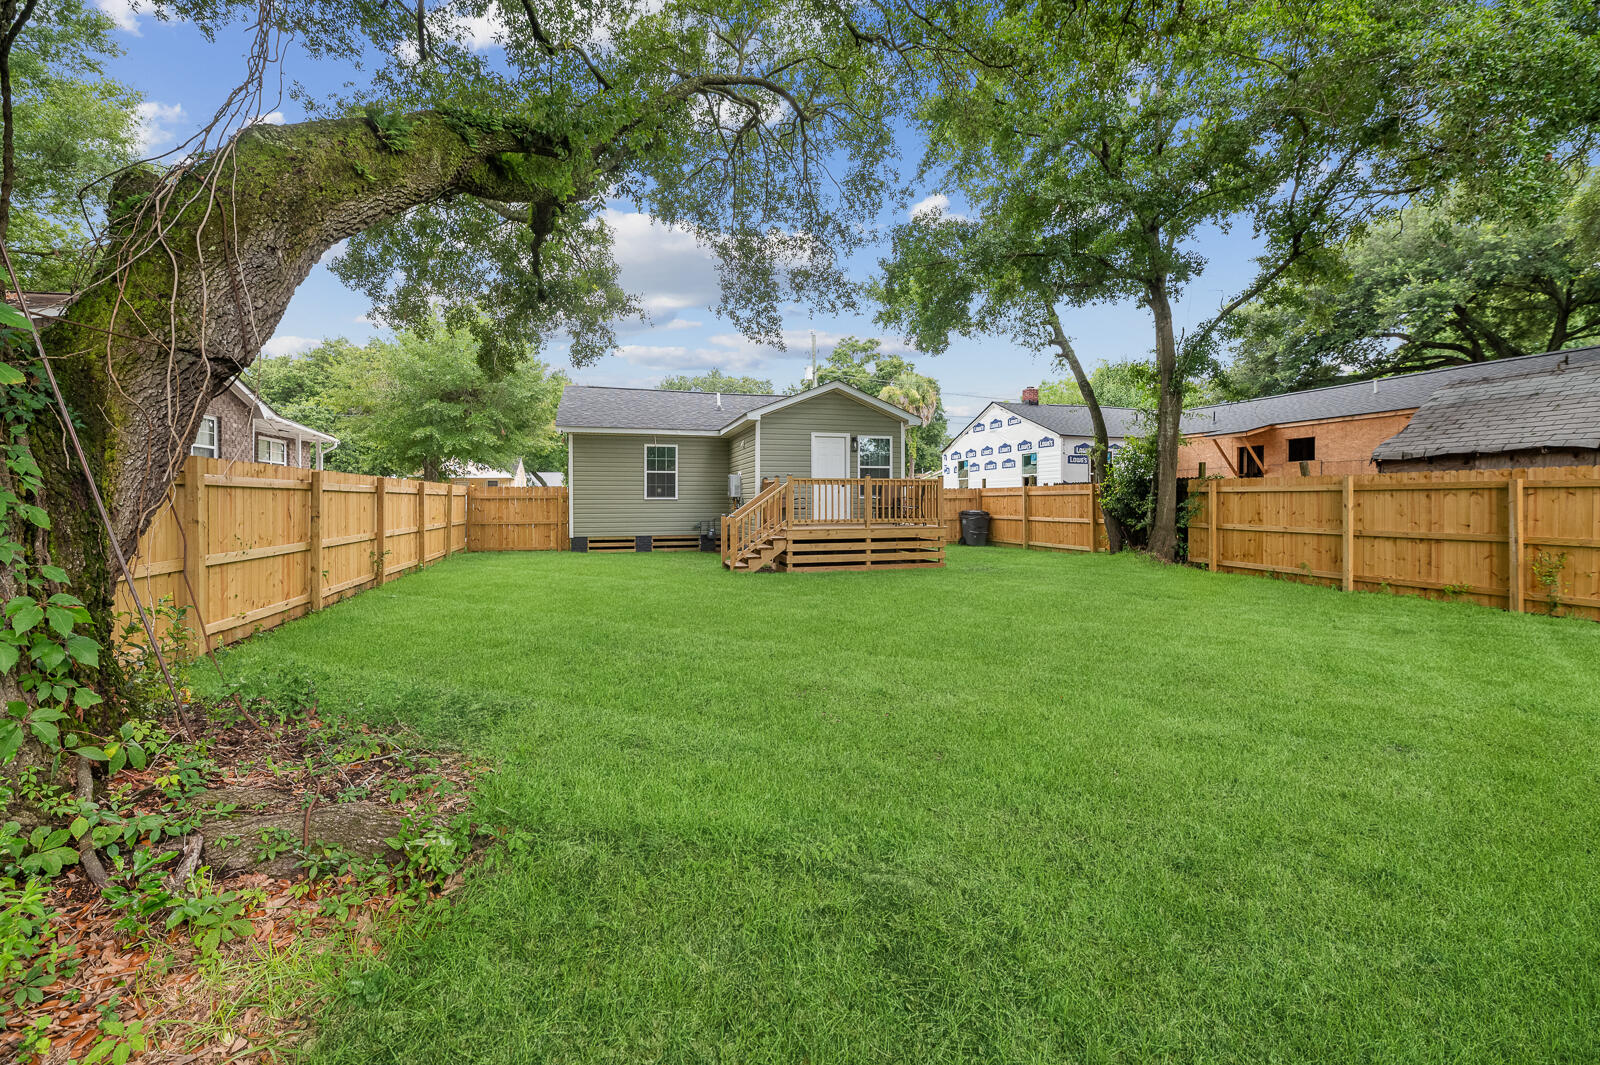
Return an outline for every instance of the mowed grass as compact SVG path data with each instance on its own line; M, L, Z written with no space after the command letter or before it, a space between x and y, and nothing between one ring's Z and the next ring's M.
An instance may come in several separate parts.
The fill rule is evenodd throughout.
M534 844L388 940L382 961L325 1017L316 1062L1012 1062L1595 1061L1600 1047L1600 625L1157 566L1141 559L952 548L946 570L758 576L722 573L712 555L465 555L248 642L223 659L231 676L290 670L313 678L325 705L392 721L498 760L478 799L485 814L528 830Z

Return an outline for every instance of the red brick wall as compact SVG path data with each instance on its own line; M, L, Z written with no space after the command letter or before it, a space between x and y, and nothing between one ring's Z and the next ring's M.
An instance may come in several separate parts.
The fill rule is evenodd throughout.
M1378 415L1269 427L1248 435L1207 437L1192 435L1180 450L1178 477L1200 476L1199 466L1203 461L1208 475L1236 476L1239 447L1247 445L1262 448L1266 475L1297 473L1299 466L1288 462L1288 441L1293 438L1315 437L1316 459L1308 464L1310 475L1341 475L1379 472L1370 459L1373 449L1403 429L1416 411L1407 410Z

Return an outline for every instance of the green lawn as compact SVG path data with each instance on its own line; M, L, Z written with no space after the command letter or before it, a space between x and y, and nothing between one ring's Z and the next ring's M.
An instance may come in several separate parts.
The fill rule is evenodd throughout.
M247 643L223 659L234 677L287 668L313 677L325 703L498 757L479 802L534 833L532 852L471 882L429 921L387 943L389 973L334 1009L314 1059L329 1062L1006 1062L1595 1061L1600 1050L1600 625L1156 566L1141 559L953 548L946 570L798 575L726 575L711 555L465 555Z

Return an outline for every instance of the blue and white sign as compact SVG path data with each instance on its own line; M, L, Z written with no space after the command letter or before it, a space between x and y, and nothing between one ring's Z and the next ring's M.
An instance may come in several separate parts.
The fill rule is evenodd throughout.
M965 455L967 458L971 458L976 457L976 450L970 448L966 450Z
M1085 465L1089 464L1089 459L1087 455L1082 455L1074 454L1068 456L1067 460L1069 464L1078 465Z
M1009 443L998 446L997 453L1002 454L1006 454L1011 453L1012 447Z
M1017 445L1017 450L1019 453L1031 451L1033 450L1032 441L1028 440L1022 440Z
M998 429L1002 427L1002 420L997 417L988 422L991 429Z
M1092 445L1088 443L1080 443L1074 446L1074 454L1079 455L1087 455L1092 449Z
M985 463L983 468L986 470L993 470L997 468L996 462L992 460L986 463Z
M1009 425L1016 425L1021 423L1022 419L1016 416L1011 416L1006 423Z
M982 449L981 454L984 456L988 456L994 454L994 448L990 446L987 446Z
M1006 469L1011 469L1017 467L1017 461L1013 458L1007 458L1001 464L1001 468Z
M971 432L981 432L985 430L984 424L980 422L981 423L975 423L971 428Z
M1041 438L1037 445L1041 449L1054 447L1056 442L1053 438Z

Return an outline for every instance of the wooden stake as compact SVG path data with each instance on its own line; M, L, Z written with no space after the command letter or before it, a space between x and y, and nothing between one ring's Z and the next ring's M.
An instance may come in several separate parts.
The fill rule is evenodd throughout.
M1342 589L1347 592L1353 591L1354 533L1354 504L1353 477L1348 475L1343 478L1342 490L1343 508L1342 535Z
M379 586L385 582L387 539L386 509L387 487L387 478L379 477L376 482L375 509L374 587Z
M310 611L319 611L323 605L323 591L325 580L322 561L322 550L323 470L312 470L310 476L310 488L308 526L308 594Z

